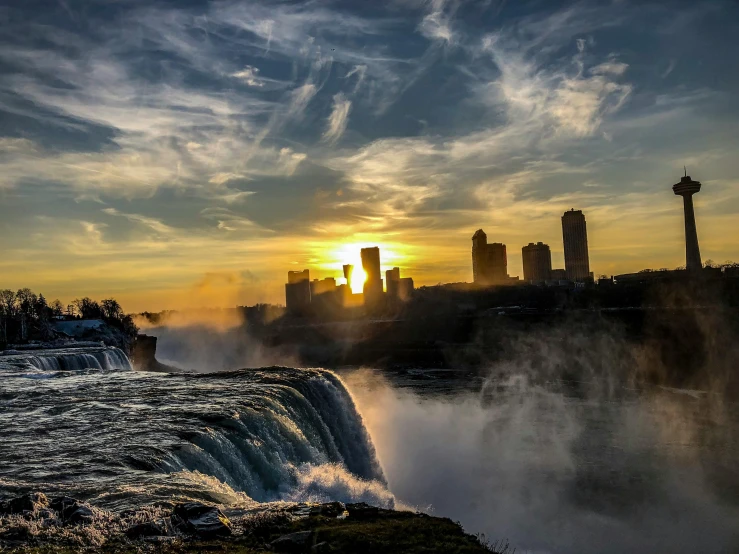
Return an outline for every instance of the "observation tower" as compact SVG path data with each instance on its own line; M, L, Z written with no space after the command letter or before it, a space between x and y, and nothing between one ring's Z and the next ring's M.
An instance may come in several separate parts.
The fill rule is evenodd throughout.
M698 271L702 269L702 266L697 234L692 196L701 190L701 182L692 180L685 169L685 174L678 183L674 184L672 188L674 194L683 197L684 207L685 231L686 253L686 268L690 271Z

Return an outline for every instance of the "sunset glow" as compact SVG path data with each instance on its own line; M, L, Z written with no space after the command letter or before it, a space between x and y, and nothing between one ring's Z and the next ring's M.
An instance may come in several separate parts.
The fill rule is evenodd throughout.
M335 276L339 285L346 282L343 276L343 264L350 264L354 266L352 277L352 292L356 294L362 293L366 275L362 267L361 254L361 249L376 246L380 248L382 264L381 268L383 272L388 269L403 264L403 257L398 251L398 245L386 244L380 242L366 241L341 244L328 248L328 252L324 255L320 246L317 256L322 256L322 262L317 265L327 276Z
M353 3L274 3L228 1L162 4L155 10L140 2L102 3L81 28L60 3L41 11L10 2L3 29L0 112L6 114L0 135L0 269L5 288L31 287L66 303L79 295L116 296L128 310L283 302L287 271L308 268L312 278L342 277L341 264L355 264L354 292L362 290L361 246L380 246L383 271L396 265L419 286L472 280L471 236L482 227L491 241L507 244L509 275L522 276L521 248L532 241L550 244L554 267L563 267L561 213L575 207L587 216L591 268L597 276L684 264L682 206L669 189L685 166L705 187L695 200L702 258L719 262L739 259L739 161L733 147L739 140L735 61L721 45L735 35L720 12L696 6L696 15L656 4L645 15L636 3L612 3L594 11L585 6L542 3L523 14L507 5L494 10L486 2L464 3L447 13L438 2L400 3L389 11L381 2L356 10Z

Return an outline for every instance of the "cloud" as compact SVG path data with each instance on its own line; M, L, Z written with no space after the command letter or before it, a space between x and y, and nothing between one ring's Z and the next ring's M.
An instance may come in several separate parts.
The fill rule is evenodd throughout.
M580 137L591 136L601 125L604 115L615 112L624 104L632 89L631 85L612 82L597 74L589 78L577 77L563 79L556 89L547 109L552 117L558 121L560 131L573 134Z
M226 208L214 208L205 208L200 213L201 217L216 222L217 229L230 232L237 231L251 231L268 232L268 230L262 228L252 221Z
M298 87L291 93L291 97L288 109L287 111L289 116L303 117L306 108L311 100L316 94L318 90L315 84L311 83L307 83Z
M252 191L239 191L235 192L225 193L216 197L217 199L222 201L229 205L243 202L247 198L256 193Z
M240 79L250 86L256 87L260 87L264 86L264 82L258 77L259 69L251 66L247 66L241 70L231 74L231 76Z
M346 98L343 93L337 93L333 99L333 107L327 123L327 127L323 135L323 140L333 144L343 135L347 125L349 113L351 109L352 102Z
M568 67L540 66L528 52L521 52L510 38L503 34L485 36L482 49L491 55L501 73L493 87L482 87L483 100L494 105L503 102L508 112L509 120L519 128L527 127L542 135L549 128L558 135L565 134L581 137L593 135L600 126L605 115L615 112L622 107L632 89L631 84L618 82L613 79L624 74L628 66L610 59L591 68L587 74L583 71L584 65L585 42L581 39L576 40L577 52L572 58Z
M663 79L670 75L676 66L678 62L674 59L670 59L668 64L664 71L659 75Z
M425 16L419 26L419 29L424 36L433 40L440 40L449 43L453 42L453 33L449 24L441 11L435 11Z
M617 76L623 75L628 68L628 64L623 63L615 60L611 60L597 65L589 70L591 74L598 75L611 74Z
M456 2L445 0L429 0L426 4L427 14L424 16L419 24L418 29L426 38L436 41L441 41L448 44L454 42L454 33L451 27L451 21L456 10Z
M672 196L661 197L666 172L692 156L697 179L707 172L726 184L739 168L724 145L736 142L736 103L730 92L731 79L705 80L722 55L701 42L680 42L686 50L674 51L675 38L686 39L684 11L626 3L487 9L485 2L403 0L361 11L350 3L279 3L227 0L202 5L121 3L96 10L75 9L75 25L63 9L36 12L19 3L6 9L14 17L0 21L0 118L0 238L2 274L53 283L86 282L93 273L97 285L159 292L225 266L236 273L246 263L277 275L279 286L287 263L306 263L351 237L406 247L409 273L426 282L467 279L469 226L483 227L509 246L513 268L519 242L559 240L558 211L572 206L586 208L594 234L592 259L605 264L605 250L622 264L638 263L603 230L598 236L598 220L633 246L640 237L618 221L619 212L641 217L639 201L653 205L656 214L639 232L672 223ZM695 35L727 37L728 31L704 26L709 13L696 22ZM724 239L711 258L732 258L730 239ZM656 77L669 75L680 85L668 88ZM727 192L721 209L728 210L734 201ZM282 288L276 285L271 300L281 300ZM690 54L706 61L697 70ZM425 258L443 259L443 264L428 264ZM683 72L670 73L679 59Z
M176 235L177 231L156 218L149 217L138 214L124 213L120 212L114 208L104 208L102 211L107 214L113 216L122 217L131 221L139 224L155 232L160 237L170 237Z
M362 64L353 66L351 70L345 75L345 79L349 79L351 77L356 75L356 82L353 91L355 93L358 91L364 80L367 70L367 65Z

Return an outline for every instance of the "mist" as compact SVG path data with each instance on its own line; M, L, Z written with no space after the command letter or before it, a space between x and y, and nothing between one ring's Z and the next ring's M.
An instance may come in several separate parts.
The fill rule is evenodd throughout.
M698 314L693 335L711 339L691 342L703 345L684 387L667 386L660 377L676 355L664 338L670 325L684 327L685 321L648 323L645 340L629 341L617 327L584 325L573 321L536 330L515 331L505 336L496 359L487 362L481 387L467 387L457 381L444 389L458 392L439 394L435 387L400 388L396 373L370 369L337 371L351 393L372 440L387 481L387 493L379 493L361 484L336 481L333 470L308 470L300 498L327 498L346 490L375 504L388 502L460 521L468 532L485 534L490 540L508 540L520 553L723 552L739 550L739 484L734 467L738 448L736 403L723 393L724 378L738 357L726 325L719 317ZM301 366L293 353L267 348L248 335L241 321L173 320L145 332L159 336L159 360L202 372L271 365ZM481 328L479 341L489 340ZM686 385L709 384L698 390ZM659 335L649 330L659 325Z
M427 512L460 521L467 531L509 541L520 552L734 552L739 546L736 524L739 508L735 498L722 497L722 490L738 484L722 471L732 467L734 458L722 459L720 452L729 446L721 430L709 429L715 422L701 421L703 400L668 390L651 395L635 394L620 398L581 397L551 386L534 385L526 374L491 378L482 394L464 393L446 397L428 397L396 388L373 372L359 371L345 378L375 445L390 490L398 500ZM709 435L718 440L710 445Z
M190 371L205 372L213 372L246 368L265 367L278 365L283 366L296 367L300 365L293 351L286 347L276 348L269 348L261 341L251 336L247 328L241 310L233 309L165 313L155 324L142 317L135 320L141 332L157 337L157 360L167 365Z

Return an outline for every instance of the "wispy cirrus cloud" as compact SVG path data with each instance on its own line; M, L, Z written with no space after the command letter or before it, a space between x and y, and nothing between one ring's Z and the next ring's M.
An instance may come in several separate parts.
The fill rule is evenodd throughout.
M250 86L259 87L265 86L263 82L258 75L260 69L250 66L246 66L245 68L236 72L231 74L231 76L242 80Z
M332 111L328 119L327 127L323 135L324 141L334 144L343 134L347 125L352 103L343 93L339 93L334 96Z
M137 270L161 288L181 286L178 274L146 267L153 255L176 266L192 282L211 270L240 271L240 262L260 266L260 282L279 281L286 265L309 263L316 253L352 236L407 245L406 253L424 283L443 279L423 258L430 248L445 261L444 279L466 280L468 228L481 226L507 244L514 268L519 242L550 240L556 253L558 212L570 206L587 209L594 262L613 268L645 262L657 249L644 247L641 259L629 254L646 229L672 224L674 198L662 194L664 175L685 161L714 177L710 191L720 202L698 199L718 219L730 217L736 160L724 146L736 141L732 64L710 40L731 40L731 18L720 14L731 7L717 0L710 8L668 9L661 5L633 3L511 6L504 3L410 0L363 7L331 2L281 3L203 0L192 4L112 3L96 11L80 9L85 2L34 13L21 4L5 9L15 17L0 22L0 243L3 272L33 267L26 275L62 277L23 252L54 261L58 249L71 264L95 264L94 271L69 270L75 276ZM648 203L654 215L634 233L616 215L644 216L640 203ZM730 258L735 242L708 237L715 259Z

